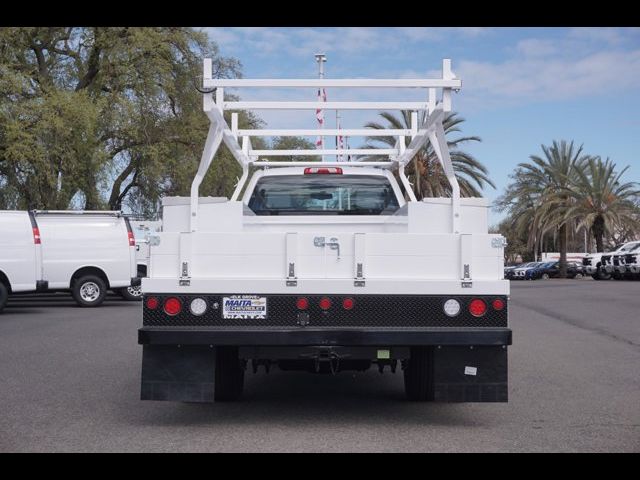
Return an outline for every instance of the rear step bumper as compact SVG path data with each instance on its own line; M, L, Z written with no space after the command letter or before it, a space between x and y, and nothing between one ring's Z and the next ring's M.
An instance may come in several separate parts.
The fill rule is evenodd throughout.
M242 346L319 346L323 345L358 346L408 346L445 345L452 346L467 345L504 346L512 344L512 331L508 328L408 328L404 329L390 328L333 328L314 329L310 328L294 329L240 329L205 327L144 327L138 330L138 343L142 345L204 345L221 346L225 345Z

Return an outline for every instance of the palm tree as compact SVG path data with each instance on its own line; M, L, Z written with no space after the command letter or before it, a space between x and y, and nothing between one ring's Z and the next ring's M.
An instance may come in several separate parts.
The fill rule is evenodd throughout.
M560 276L566 278L567 229L572 220L567 214L574 203L570 188L575 184L578 174L587 158L582 152L582 146L575 148L573 142L554 141L552 146L541 145L544 156L530 155L530 162L518 164L518 169L512 177L514 181L508 186L506 192L498 201L498 205L508 206L510 211L517 214L516 221L520 220L520 226L529 222L530 240L540 238L550 231L557 231L558 235L560 255Z
M572 204L566 211L566 219L578 219L578 228L583 227L591 230L596 243L596 248L598 252L604 251L603 240L604 236L613 232L616 228L624 226L630 227L636 231L640 230L640 210L635 202L640 198L640 191L636 182L621 183L621 177L628 170L628 166L616 173L616 164L607 159L604 163L600 157L590 157L584 166L584 169L578 170L574 185L568 191L570 198L574 200Z
M442 197L451 195L451 188L437 157L429 141L422 150L416 155L408 168L407 175L413 185L414 193L419 200L425 197ZM461 144L471 141L482 141L478 136L467 136L447 141L454 170L460 186L461 197L474 197L481 196L480 190L486 185L495 186L488 176L488 171L486 167L471 155L458 149ZM364 128L379 129L411 129L411 111L404 110L399 117L389 112L381 112L380 116L386 120L386 125L374 122L367 123ZM443 121L443 127L446 135L460 131L459 125L465 120L452 111L446 114ZM375 148L395 146L397 138L393 136L367 137L366 147ZM407 147L411 139L407 137L405 140ZM365 158L375 159L374 155ZM419 123L424 120L424 115Z

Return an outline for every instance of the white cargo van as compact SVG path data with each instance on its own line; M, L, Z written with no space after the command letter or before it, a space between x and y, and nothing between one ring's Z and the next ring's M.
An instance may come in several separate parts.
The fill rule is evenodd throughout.
M43 276L48 282L49 290L70 290L77 303L85 307L95 307L102 303L109 288L120 293L128 287L137 285L140 281L136 274L135 243L134 235L128 220L119 211L34 211L35 217L41 233Z
M0 211L0 313L6 304L8 296L12 293L33 291L46 289L46 281L42 281L42 264L40 235L34 215L26 211Z
M129 221L135 238L137 273L138 278L143 278L147 276L149 260L149 234L154 233L161 232L161 221L145 220L138 220L129 217ZM138 301L142 300L142 292L141 285L137 284L120 290L118 292L125 300Z

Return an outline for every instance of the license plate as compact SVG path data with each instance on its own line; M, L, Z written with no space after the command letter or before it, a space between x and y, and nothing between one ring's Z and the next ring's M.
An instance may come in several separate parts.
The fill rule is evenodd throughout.
M254 295L234 295L227 297L223 297L222 314L224 319L265 319L267 315L267 298Z

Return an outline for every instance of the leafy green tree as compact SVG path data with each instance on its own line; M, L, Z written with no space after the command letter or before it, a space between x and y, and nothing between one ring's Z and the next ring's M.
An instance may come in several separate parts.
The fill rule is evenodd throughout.
M214 77L235 77L240 75L240 64L236 59L224 57L204 33L190 28L166 27L141 28L133 27L39 27L35 28L5 28L0 30L0 177L17 197L11 197L15 207L67 208L73 199L81 199L84 208L121 208L125 199L138 200L137 210L157 209L158 199L164 194L187 194L191 179L197 168L209 123L201 109L201 96L196 89L201 73L201 59L206 56L213 58ZM208 178L202 188L202 194L231 191L240 168L221 147L212 170L222 174L215 183ZM260 123L256 117L243 113L240 117L241 129Z
M566 212L566 218L578 220L578 227L584 227L591 230L596 243L597 252L604 252L604 237L620 228L630 228L636 232L640 231L640 210L636 202L640 196L640 191L636 182L628 182L622 183L622 177L629 167L625 167L620 172L616 172L616 164L608 159L604 162L598 157L591 157L585 163L582 169L577 170L573 185L567 190L569 198L573 200Z
M465 197L474 197L481 196L481 190L487 185L496 188L489 178L487 168L469 153L462 151L459 147L465 143L473 141L482 141L478 136L464 136L453 139L450 138L451 134L461 131L460 126L465 120L452 112L446 114L443 123L445 133L454 170L460 186L461 195ZM451 195L451 188L438 159L431 144L428 142L414 158L407 167L407 176L413 185L414 193L418 199L425 197L443 197ZM387 123L368 122L364 127L378 130L389 129L407 129L411 127L411 111L402 111L400 117L388 112L381 112L380 115ZM373 137L367 137L366 147L373 148L387 148L396 146L397 138L393 136ZM407 147L411 140L408 136L405 140ZM374 159L373 155L368 158Z
M285 137L276 137L272 139L271 146L272 149L283 150L311 150L315 148L315 144L303 137L293 137L287 136ZM320 156L293 155L286 157L264 157L265 160L274 161L320 161Z
M506 188L506 193L495 202L500 210L509 210L514 222L519 223L521 228L527 228L529 232L529 246L549 231L557 231L560 255L560 277L566 277L567 231L571 221L567 214L574 203L570 192L587 158L582 152L582 146L576 148L573 143L554 141L551 146L542 145L543 156L531 155L530 162L520 163L512 177L512 181Z

